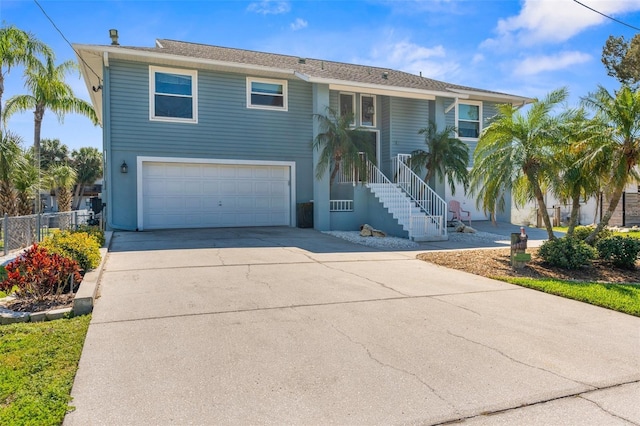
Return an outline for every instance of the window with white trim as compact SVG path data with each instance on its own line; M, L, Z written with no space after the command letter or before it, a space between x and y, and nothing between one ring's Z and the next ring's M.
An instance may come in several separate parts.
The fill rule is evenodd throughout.
M287 80L275 80L247 77L247 108L268 109L279 110L288 111Z
M339 112L341 116L351 115L352 118L351 125L354 126L356 125L355 104L355 94L351 93L339 93Z
M197 71L150 66L149 70L150 92L150 120L197 123Z
M482 102L459 102L457 108L457 122L458 136L461 138L471 138L475 139L479 138L480 133L482 129L481 123L482 111Z
M376 99L375 95L361 95L361 126L370 127L376 127Z

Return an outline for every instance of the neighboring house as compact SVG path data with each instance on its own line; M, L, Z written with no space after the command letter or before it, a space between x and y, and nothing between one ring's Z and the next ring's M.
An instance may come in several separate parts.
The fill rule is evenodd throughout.
M103 198L108 226L113 229L136 230L172 228L298 225L299 206L313 202L313 226L319 230L355 230L365 222L390 234L425 240L446 238L447 208L443 198L450 199L443 181L435 185L436 196L428 187L399 188L392 181L406 174L401 155L425 146L419 131L431 119L442 128L447 124L459 127L459 136L473 150L485 121L495 114L497 103L525 104L527 98L446 83L391 69L175 41L162 39L152 48L111 45L74 45L92 101L103 127L105 162ZM355 113L355 124L371 132L371 142L375 149L369 182L365 187L342 177L330 188L328 173L316 180L317 151L312 150L312 142L320 130L313 114L324 114L328 105L339 111ZM454 196L474 212L473 219L485 219L484 213L475 211L475 202L459 190ZM422 201L417 204L406 195L407 191Z

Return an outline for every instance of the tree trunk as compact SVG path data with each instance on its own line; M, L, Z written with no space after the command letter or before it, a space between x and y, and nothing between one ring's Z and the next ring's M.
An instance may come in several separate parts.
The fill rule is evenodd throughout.
M568 237L572 237L579 218L580 200L580 194L572 196L572 207L568 226L567 235Z
M537 201L539 208L541 212L544 224L547 231L549 240L554 240L556 238L553 232L553 228L549 217L546 204L544 200L544 195L536 179L532 176L528 176L528 178L533 187L535 197Z
M35 154L36 166L38 170L38 179L37 192L35 198L35 206L34 213L38 215L41 211L40 189L41 185L41 152L40 143L41 127L44 114L44 105L36 105L36 108L34 112L34 148Z
M610 201L607 209L602 219L591 233L585 240L587 243L592 244L595 240L596 237L601 230L608 225L610 219L615 211L622 196L622 194L626 185L624 183L617 186L614 190L613 195Z
M84 194L84 183L80 182L78 182L75 186L75 188L73 198L74 198L73 207L74 210L79 210L83 194Z
M72 195L70 190L66 188L59 188L57 192L58 206L58 211L63 212L71 211L71 207Z
M18 192L18 198L17 203L18 215L31 215L33 211L33 203L29 196L29 193L25 191L26 192Z
M2 117L2 99L4 92L4 76L1 69L0 70L0 117ZM2 130L3 124L1 119L0 122L0 131Z
M0 215L8 214L10 216L14 216L17 214L16 203L16 195L14 190L10 182L6 181L2 181L0 184Z

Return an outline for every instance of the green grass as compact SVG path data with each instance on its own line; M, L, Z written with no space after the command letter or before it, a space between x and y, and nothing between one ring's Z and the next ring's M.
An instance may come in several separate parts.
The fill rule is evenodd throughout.
M0 425L60 425L69 409L70 394L90 319L90 315L73 318L39 323L25 323L0 326Z
M626 284L588 283L548 279L537 279L517 277L501 277L498 279L514 284L542 291L548 293L584 302L636 316L640 316L640 285Z
M613 232L613 235L627 236L640 239L640 229L629 229L629 231L627 232L621 232L617 231ZM553 227L553 230L558 232L562 232L566 234L568 227L556 226L557 227Z

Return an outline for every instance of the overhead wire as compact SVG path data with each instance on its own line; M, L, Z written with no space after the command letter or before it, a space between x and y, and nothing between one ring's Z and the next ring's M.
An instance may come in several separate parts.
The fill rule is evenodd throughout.
M572 0L576 3L602 16L618 23L628 27L637 31L640 31L640 28L634 26L608 15L601 12L577 0Z
M73 46L60 29L53 20L47 13L37 0L33 0L34 2L40 9L44 15L58 32L65 41L71 48L75 52L77 56L83 63L98 79L98 83L101 84L101 78L99 74L80 56L78 52Z

